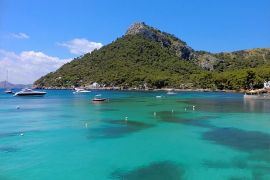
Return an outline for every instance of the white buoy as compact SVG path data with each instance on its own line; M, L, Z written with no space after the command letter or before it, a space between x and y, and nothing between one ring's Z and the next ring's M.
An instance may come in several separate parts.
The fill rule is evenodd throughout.
M125 117L126 122L128 119L128 117Z
M154 112L154 116L156 116L156 112Z
M172 108L172 113L174 113L174 110Z
M88 123L85 123L85 128L88 128Z
M187 111L187 108L185 108L185 111Z
M21 132L20 136L24 136L23 132L22 134Z
M193 106L193 112L195 110L195 106Z

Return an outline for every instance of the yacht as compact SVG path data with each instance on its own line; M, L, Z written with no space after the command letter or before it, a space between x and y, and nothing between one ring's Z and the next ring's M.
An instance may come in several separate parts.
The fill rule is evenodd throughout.
M31 89L27 88L28 89L23 89L20 91L15 93L14 96L43 96L47 93L46 92L40 91L35 91Z
M73 94L86 93L92 92L91 91L83 89L84 88L75 88L75 92L73 92Z

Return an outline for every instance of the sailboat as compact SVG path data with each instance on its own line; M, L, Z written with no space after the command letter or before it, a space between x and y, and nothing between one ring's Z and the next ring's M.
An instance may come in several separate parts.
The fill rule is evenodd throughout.
M12 90L8 88L7 89L8 76L8 72L7 70L7 75L5 83L5 90L6 88L5 93L8 94L13 94Z

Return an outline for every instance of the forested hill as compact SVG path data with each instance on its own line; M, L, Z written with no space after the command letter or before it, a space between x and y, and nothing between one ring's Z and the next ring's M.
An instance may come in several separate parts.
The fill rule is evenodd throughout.
M270 79L270 49L256 49L246 50L229 53L219 53L215 54L203 51L197 51L188 46L186 43L173 35L149 26L144 23L135 23L127 30L126 34L107 45L99 49L80 57L76 58L72 61L64 65L55 72L50 73L37 80L34 85L40 88L67 88L81 86L87 86L95 82L107 86L116 86L125 88L134 87L139 87L160 88L164 87L185 88L201 88L224 89L231 89L238 90L253 87L257 88L261 87L263 82Z

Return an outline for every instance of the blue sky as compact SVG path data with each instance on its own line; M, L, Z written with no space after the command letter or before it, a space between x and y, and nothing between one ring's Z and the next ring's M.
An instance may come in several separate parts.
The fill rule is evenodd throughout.
M204 50L212 52L230 51L260 47L270 47L270 1L266 0L226 0L222 1L212 0L177 0L168 0L164 1L152 0L138 0L134 1L120 0L88 0L65 1L61 0L0 0L0 81L3 79L4 75L1 71L5 71L5 65L14 74L19 73L12 66L17 66L25 71L21 79L11 78L13 82L30 83L34 80L61 65L58 61L62 62L66 62L92 48L107 44L124 34L128 27L134 22L143 21L147 24L173 34L185 41L193 48L197 50ZM35 69L34 64L39 64L34 60L38 59L42 62L40 67L46 66L46 68L41 70L42 72L31 75L32 79L22 78ZM18 65L22 61L28 63L32 63L30 69Z

